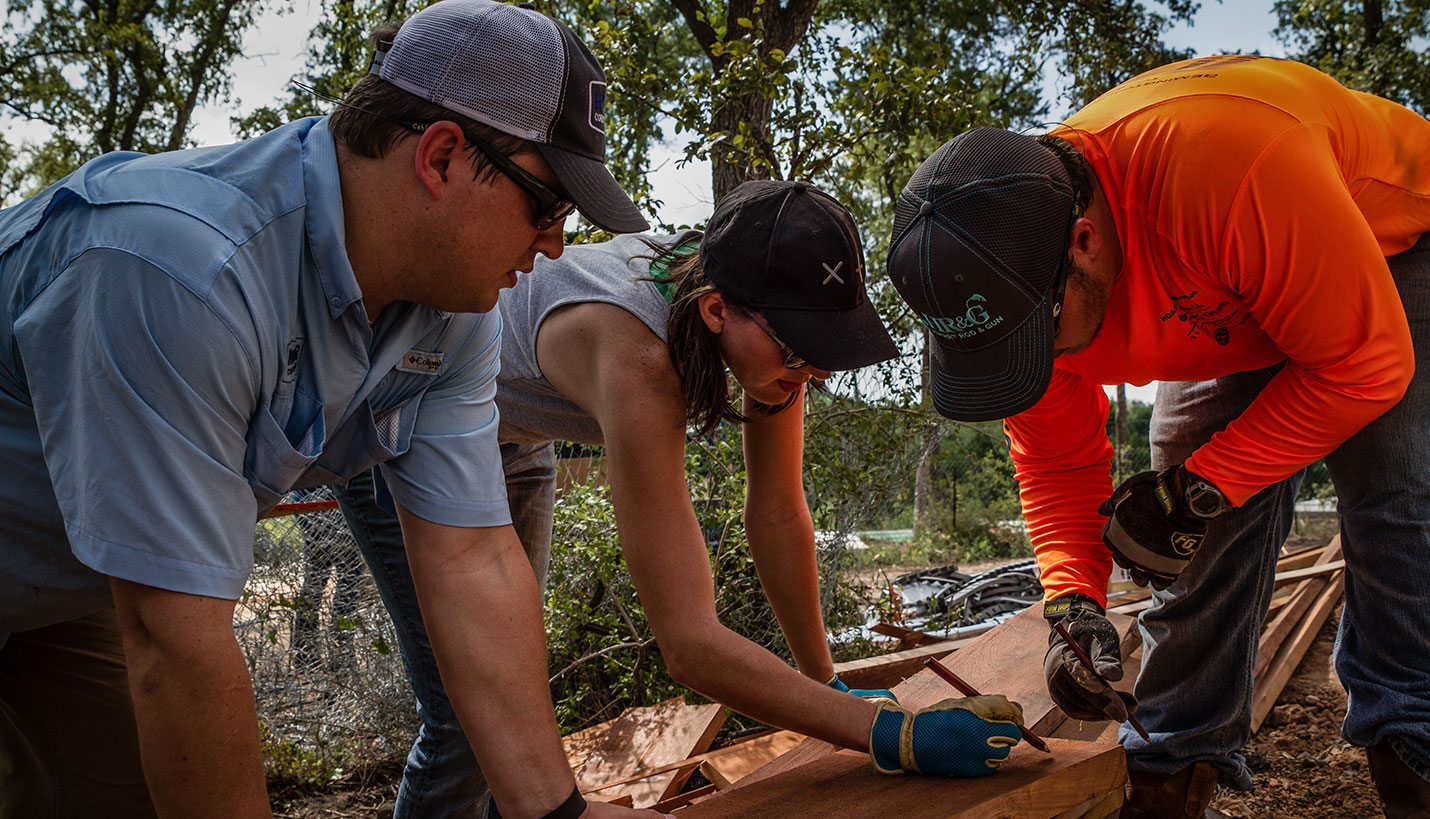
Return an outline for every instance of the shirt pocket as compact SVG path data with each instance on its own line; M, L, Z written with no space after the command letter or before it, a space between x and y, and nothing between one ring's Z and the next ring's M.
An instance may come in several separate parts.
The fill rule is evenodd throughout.
M398 457L408 451L420 406L422 392L391 406L373 410L371 400L365 402L334 433L326 450L310 468L304 480L305 486L344 481L372 466Z
M245 465L245 476L253 490L261 511L269 509L297 484L304 474L322 454L327 443L322 403L302 391L289 389L276 394L270 404L260 409L248 432ZM286 423L281 426L277 417L283 417Z

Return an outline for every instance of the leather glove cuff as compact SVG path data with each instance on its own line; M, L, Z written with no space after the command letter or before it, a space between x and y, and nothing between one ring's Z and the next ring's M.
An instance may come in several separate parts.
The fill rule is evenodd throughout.
M1090 611L1099 616L1105 616L1105 609L1092 597L1079 593L1069 593L1044 603L1044 617L1050 622L1061 620L1070 616L1075 617L1079 612Z

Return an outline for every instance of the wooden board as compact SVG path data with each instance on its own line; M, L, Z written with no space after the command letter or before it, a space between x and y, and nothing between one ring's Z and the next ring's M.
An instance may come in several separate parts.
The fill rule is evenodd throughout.
M618 785L613 789L610 784L627 778L634 772L640 772L683 760L708 748L726 717L726 710L718 704L690 706L680 697L647 707L629 709L613 722L599 744L589 750L586 760L576 772L577 785L584 792L596 791L608 796L614 793L630 793L637 808L645 807L675 794L694 769L694 765Z
M1253 678L1261 679L1285 640L1329 583L1329 575L1306 578L1298 583L1284 606L1264 624L1258 646L1258 653ZM1315 570L1344 565L1344 561L1338 559L1341 553L1340 540L1338 534L1305 570Z
M708 753L701 767L702 771L708 766L715 775L705 774L714 783L717 777L732 785L741 781L754 771L794 748L807 738L802 735L789 731L779 731Z
M1053 732L1067 717L1053 703L1047 692L1043 671L1043 659L1047 651L1049 627L1042 615L1042 606L1032 606L948 658L945 664L971 686L983 693L1002 694L1022 705L1026 725L1040 736ZM962 696L931 671L925 669L894 689L901 703L912 710L930 705L947 698ZM1122 637L1124 647L1134 631L1135 619L1111 613L1109 619Z
M844 683L852 688L870 689L879 688L891 688L924 668L922 662L926 657L944 658L957 649L972 642L973 638L967 638L962 640L933 644L903 651L893 652L868 658L835 664L835 672Z
M1025 724L1040 737L1051 732L1067 718L1052 702L1047 693L1042 666L1048 643L1048 626L1042 615L1042 606L1035 605L973 640L942 662L981 693L1003 694L1023 707ZM925 668L892 688L903 707L915 710L961 694L931 671ZM791 751L752 773L732 788L738 789L798 768L835 753L838 749L830 743L810 737ZM1123 637L1124 648L1135 636L1135 619L1111 614L1109 618Z
M832 753L797 768L747 786L728 789L680 811L681 819L748 819L806 817L825 819L868 819L875 816L902 819L1048 819L1076 805L1101 798L1122 785L1126 778L1125 757L1120 746L1073 742L1049 739L1052 755L1041 753L1024 744L1015 747L1008 761L995 775L972 779L914 776L886 776L875 773L866 754L846 750Z
M574 772L579 770L589 756L593 749L600 746L617 720L609 721L574 732L562 738L563 746L568 761Z
M945 642L947 641L924 632L882 622L870 628L871 632L896 638L899 642L896 650L905 650L922 645Z
M1261 679L1256 681L1253 694L1252 713L1252 733L1256 732L1269 714L1285 685L1310 646L1325 621L1340 601L1343 589L1344 573L1340 569L1332 574L1328 584L1282 646Z

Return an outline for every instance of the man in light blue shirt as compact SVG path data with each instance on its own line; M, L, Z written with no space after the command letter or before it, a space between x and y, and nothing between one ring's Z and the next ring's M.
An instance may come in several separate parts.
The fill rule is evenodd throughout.
M603 75L591 54L566 28L533 11L483 0L445 0L379 37L379 59L331 118L303 120L235 145L150 156L114 153L94 160L37 196L0 213L0 632L0 817L177 815L268 816L252 693L231 628L234 605L251 567L253 522L289 490L339 481L379 464L397 501L438 657L467 666L480 654L494 690L464 691L463 711L541 731L555 724L545 692L503 692L501 683L511 674L546 678L535 584L511 529L496 438L497 292L531 269L536 255L560 256L564 219L575 207L608 231L642 230L644 221L604 167ZM568 797L570 780L555 731L488 768L492 785L518 813L541 815ZM524 644L499 645L515 619ZM492 611L517 612L495 624L478 623Z

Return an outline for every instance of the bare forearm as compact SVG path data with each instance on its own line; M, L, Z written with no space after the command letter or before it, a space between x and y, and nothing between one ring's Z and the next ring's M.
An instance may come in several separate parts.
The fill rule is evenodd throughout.
M270 817L252 689L241 654L235 644L231 654L205 663L190 658L157 656L130 658L130 672L144 768L160 817Z
M409 540L409 553L421 607L443 682L504 817L540 816L558 806L576 786L561 744L549 694L541 602L532 570L511 533L509 548L484 550L479 560L472 551L448 551L436 559Z
M821 682L827 681L834 674L820 602L818 568L814 548L813 528L806 513L792 525L781 527L747 523L747 532L758 575L798 667L803 674Z
M844 747L866 750L876 706L866 701L835 690L797 672L769 652L720 625L712 628L687 629L679 636L661 637L662 653L677 680L739 712L772 725L813 736Z
M232 602L173 593L116 580L113 586L123 636L144 771L160 817L271 817L260 755L257 719L247 669L232 632Z

